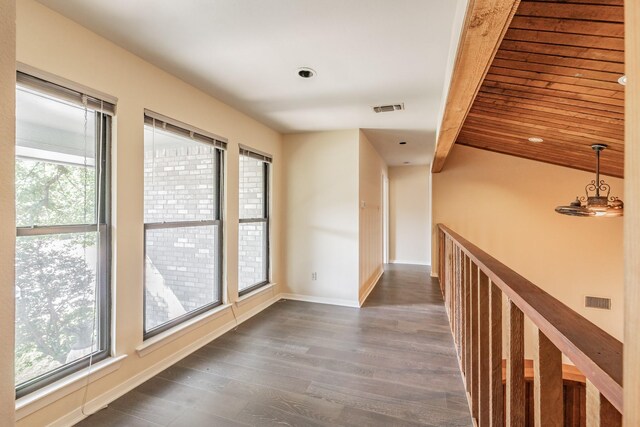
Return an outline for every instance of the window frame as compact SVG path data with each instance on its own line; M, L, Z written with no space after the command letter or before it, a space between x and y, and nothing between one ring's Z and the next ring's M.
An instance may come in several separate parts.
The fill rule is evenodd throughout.
M59 100L69 102L78 99L89 100L86 105L95 113L96 139L96 191L96 206L96 222L91 224L50 225L42 226L16 226L16 238L60 234L73 234L91 232L96 232L98 241L96 262L100 265L100 273L96 278L97 319L98 351L91 353L71 362L67 363L15 386L16 399L23 397L107 358L112 356L112 330L111 247L111 221L112 217L111 206L111 194L112 161L111 157L112 139L112 116L114 105L86 95L69 88L58 85L18 71L16 88L21 86L25 88ZM98 175L98 163L104 172ZM98 109L106 104L103 112Z
M265 286L271 283L270 277L271 273L270 264L271 259L270 254L270 205L271 157L262 154L241 145L240 150L240 157L244 156L258 160L263 162L264 184L263 217L257 218L239 218L239 229L241 224L261 223L265 224L265 240L264 244L266 269L265 268L266 275L265 280L256 283L242 290L238 290L238 296L241 297ZM241 256L238 253L238 262ZM242 172L239 169L239 174Z
M184 137L196 134L199 138L195 139L198 143L211 145L214 149L214 166L216 172L214 176L214 197L217 201L212 220L191 220L144 223L143 270L143 342L171 329L185 322L224 304L224 255L223 251L224 233L223 209L224 197L224 153L226 146L226 140L198 129L145 109L145 121L149 119L162 123L165 130L169 129L177 136ZM219 300L202 306L147 330L146 264L147 248L147 231L152 230L193 227L208 227L217 226L218 238L217 247L218 253L217 272ZM215 278L212 279L212 287L215 282ZM210 143L208 139L214 140Z

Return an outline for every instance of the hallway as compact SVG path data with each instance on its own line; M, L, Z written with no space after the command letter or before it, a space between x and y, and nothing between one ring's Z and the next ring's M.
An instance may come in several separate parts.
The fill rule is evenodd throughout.
M268 426L272 425L309 426L471 426L471 419L450 331L437 281L430 278L428 267L392 264L385 266L385 273L361 309L282 300L133 390L78 425L83 426Z

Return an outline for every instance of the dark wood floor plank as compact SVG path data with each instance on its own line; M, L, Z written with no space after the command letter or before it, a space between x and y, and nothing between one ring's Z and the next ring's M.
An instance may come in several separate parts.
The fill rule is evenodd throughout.
M107 408L81 422L81 426L242 426L467 426L472 424L454 347L438 283L430 278L428 267L407 265L388 265L377 286L361 309L295 301L280 301L118 399Z

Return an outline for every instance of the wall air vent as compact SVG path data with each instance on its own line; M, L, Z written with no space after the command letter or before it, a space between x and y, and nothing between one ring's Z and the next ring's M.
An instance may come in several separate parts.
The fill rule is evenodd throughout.
M590 296L585 296L585 307L592 308L602 309L607 310L611 310L611 298L606 298Z
M404 103L399 103L401 104L391 104L387 105L375 106L373 108L374 113L389 112L404 110Z

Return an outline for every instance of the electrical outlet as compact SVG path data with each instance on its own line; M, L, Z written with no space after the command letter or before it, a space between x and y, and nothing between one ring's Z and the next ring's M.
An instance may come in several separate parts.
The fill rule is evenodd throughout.
M312 272L311 277L312 281L316 281L317 279L317 272Z

